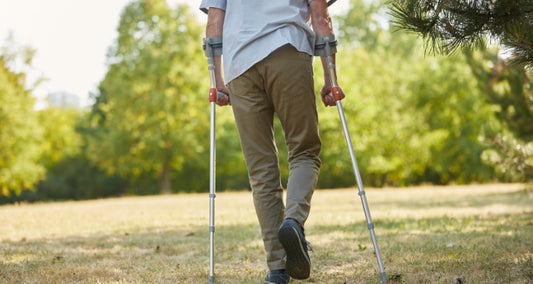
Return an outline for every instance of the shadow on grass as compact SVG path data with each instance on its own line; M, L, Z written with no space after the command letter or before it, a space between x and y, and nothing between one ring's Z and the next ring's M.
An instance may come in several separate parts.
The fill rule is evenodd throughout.
M456 218L449 217L386 219L375 220L375 229L386 272L396 280L390 282L407 283L533 283L533 256L531 251L533 240L533 211L519 215L500 214L483 217L476 216ZM346 283L378 283L379 270L370 235L365 222L359 222L345 225L328 225L314 226L308 230L311 235L307 238L315 242L316 253L315 262L320 279L344 278Z
M79 282L86 283L109 282L160 283L203 283L207 281L209 266L209 234L206 226L186 230L158 228L146 228L139 232L120 232L113 234L93 234L80 236L54 237L42 239L24 239L17 241L3 241L0 250L0 283L72 283ZM216 262L217 283L255 283L264 276L266 269L264 263L264 252L257 226L251 225L237 225L217 227L215 256Z

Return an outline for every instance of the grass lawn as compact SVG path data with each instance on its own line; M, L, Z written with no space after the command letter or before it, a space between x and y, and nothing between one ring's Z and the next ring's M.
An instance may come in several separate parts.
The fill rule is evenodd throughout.
M0 283L207 283L209 266L208 197L206 193L139 197L129 197L87 201L13 205L0 206ZM493 185L403 188L399 189L367 189L367 195L385 267L392 283L533 283L533 190L522 184L499 184ZM360 200L355 188L334 190L318 190L314 195L311 214L306 225L307 238L313 245L311 278L293 283L379 283L378 268ZM216 195L216 283L261 283L266 271L263 246L249 192L227 192Z

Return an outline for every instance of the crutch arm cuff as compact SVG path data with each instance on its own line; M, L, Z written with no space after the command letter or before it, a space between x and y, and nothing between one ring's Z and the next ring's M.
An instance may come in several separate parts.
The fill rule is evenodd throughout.
M337 40L335 39L335 35L331 34L326 36L321 37L317 37L315 41L314 51L314 55L317 56L330 56L336 53L337 51Z
M222 55L222 36L216 36L212 37L208 37L203 39L203 44L202 46L206 57L211 57L215 56Z

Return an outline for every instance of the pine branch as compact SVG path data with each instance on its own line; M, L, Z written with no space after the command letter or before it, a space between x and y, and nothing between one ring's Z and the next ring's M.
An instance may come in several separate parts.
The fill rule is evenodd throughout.
M485 44L486 39L498 40L508 48L513 56L512 60L515 63L533 66L533 0L391 0L390 5L393 18L393 25L399 30L404 30L420 34L424 41L426 49L436 53L449 54L458 49L471 50Z

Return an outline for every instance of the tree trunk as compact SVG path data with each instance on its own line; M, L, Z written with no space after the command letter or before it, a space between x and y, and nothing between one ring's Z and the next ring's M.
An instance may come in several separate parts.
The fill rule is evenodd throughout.
M170 170L170 158L166 157L164 163L163 168L160 177L161 194L169 194L171 193L171 189Z

